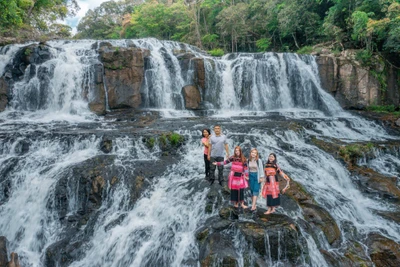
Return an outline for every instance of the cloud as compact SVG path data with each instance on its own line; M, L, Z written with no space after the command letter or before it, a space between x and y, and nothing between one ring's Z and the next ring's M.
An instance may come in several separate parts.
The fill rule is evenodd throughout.
M72 34L76 34L77 30L76 28L79 23L79 22L85 15L89 9L93 9L99 6L104 2L109 1L110 0L77 0L78 6L79 4L80 9L74 17L67 17L63 22L72 28Z

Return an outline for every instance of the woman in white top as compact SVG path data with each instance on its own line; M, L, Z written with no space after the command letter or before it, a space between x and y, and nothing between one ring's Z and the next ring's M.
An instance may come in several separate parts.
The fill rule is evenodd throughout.
M252 149L251 149L249 158L248 163L248 169L249 175L245 178L249 180L249 181L252 198L252 205L251 210L254 211L256 210L257 195L258 196L260 192L260 183L264 181L264 173L262 161L259 158L258 150L254 148Z

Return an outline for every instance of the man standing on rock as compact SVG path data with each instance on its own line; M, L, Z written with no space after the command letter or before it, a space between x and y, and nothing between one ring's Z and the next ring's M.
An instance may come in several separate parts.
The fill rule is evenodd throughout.
M218 162L224 162L224 151L225 149L227 159L229 156L229 149L227 141L227 137L221 133L221 127L218 125L214 125L214 135L211 135L209 142L208 156L208 160L210 160L210 177L209 177L211 186L215 180L215 173L216 165L211 163ZM222 166L218 166L218 180L220 185L222 186L223 176L223 164L220 165Z

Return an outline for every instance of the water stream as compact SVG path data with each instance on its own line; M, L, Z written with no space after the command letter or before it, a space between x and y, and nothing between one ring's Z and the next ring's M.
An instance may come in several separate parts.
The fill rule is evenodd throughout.
M343 111L333 97L321 88L315 59L311 56L269 53L259 54L229 54L222 58L213 58L194 47L174 42L162 42L154 39L110 41L115 46L129 47L130 43L151 51L141 90L144 110L156 110L165 116L154 125L134 132L125 120L107 120L91 113L87 105L90 100L93 81L93 64L98 64L98 55L91 40L73 41L50 41L51 59L35 67L36 72L26 68L23 79L12 85L12 100L6 110L0 114L0 235L6 236L9 241L9 250L18 252L22 266L51 266L46 259L46 250L65 238L70 226L60 216L59 184L66 180L66 204L65 218L72 218L81 211L82 178L79 173L84 173L101 161L107 173L116 173L119 182L113 185L109 181L104 185L102 203L88 222L80 225L70 243L79 242L80 249L68 266L199 266L199 248L195 236L196 231L209 218L218 214L205 212L209 184L204 180L200 131L219 123L229 139L229 148L239 145L247 151L256 146L264 160L271 151L277 153L280 167L308 191L320 206L328 211L340 228L343 246L352 241L365 242L361 237L373 231L400 243L400 225L375 214L393 210L395 205L362 193L344 164L310 142L312 136L331 142L333 138L345 142L381 142L400 139L390 135L379 125ZM149 149L146 131L165 131L176 131L185 137L185 145L178 150L177 161L167 166L155 177L142 177L148 188L133 202L130 184L141 166L156 166L165 164L165 157L159 144ZM177 55L181 49L204 59L206 83L201 99L212 112L212 116L199 117L185 110L181 89L193 79L194 64L184 73ZM322 235L317 240L301 226L302 215L299 208L290 210L284 206L277 210L297 222L307 243L310 259L302 261L304 266L329 266L319 249L340 253L338 247L330 246ZM374 158L361 160L358 164L372 168L385 175L398 177L400 172L399 150L384 152L376 150ZM4 72L21 45L11 45L0 49L0 77ZM108 154L99 149L104 134L113 141L112 151ZM244 238L235 232L232 237L238 256L243 250ZM273 261L271 257L265 260L266 266L284 266L283 260ZM265 200L259 199L259 207L265 208ZM244 266L244 259L239 257L238 266ZM300 127L294 130L289 127L293 122ZM64 266L60 258L57 266Z

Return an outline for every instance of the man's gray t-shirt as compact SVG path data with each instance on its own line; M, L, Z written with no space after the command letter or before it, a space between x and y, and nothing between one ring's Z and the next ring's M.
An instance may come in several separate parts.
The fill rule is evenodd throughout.
M218 136L212 135L210 138L210 142L212 146L211 148L211 152L210 156L213 157L224 157L225 151L225 144L227 144L227 139L225 135L222 135Z

